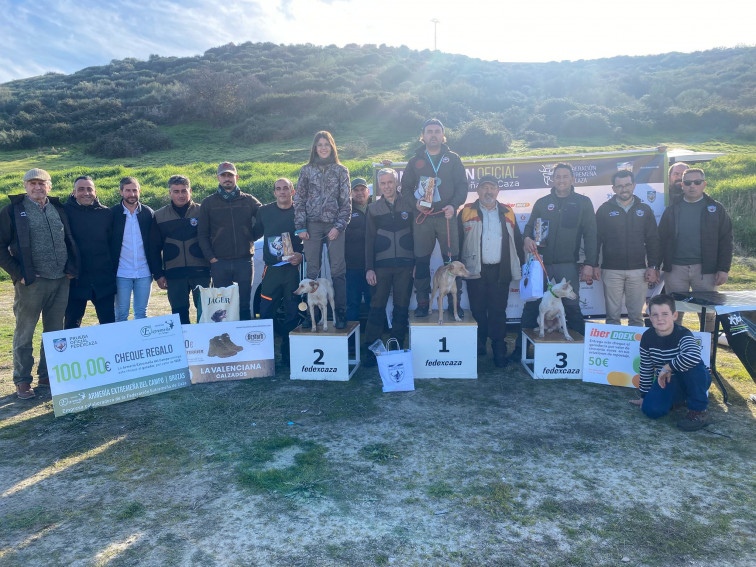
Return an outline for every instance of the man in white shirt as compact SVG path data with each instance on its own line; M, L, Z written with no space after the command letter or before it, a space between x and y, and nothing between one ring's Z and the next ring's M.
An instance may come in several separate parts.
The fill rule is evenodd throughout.
M150 230L155 212L149 207L140 203L140 185L135 177L123 177L119 183L122 199L121 203L112 208L113 214L113 228L112 257L118 258L116 277L115 318L116 322L127 320L131 304L131 298L133 294L134 319L145 318L152 285L152 271L149 265L145 245L149 243Z

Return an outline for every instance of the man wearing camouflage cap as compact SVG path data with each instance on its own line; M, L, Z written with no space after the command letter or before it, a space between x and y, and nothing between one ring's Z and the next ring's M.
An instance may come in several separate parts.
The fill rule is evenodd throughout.
M219 186L217 191L203 200L201 204L198 225L199 244L205 258L209 261L212 280L215 287L226 287L235 282L239 285L240 320L251 320L250 299L253 271L252 257L254 253L254 241L252 230L256 220L257 211L261 205L260 201L251 195L240 191L237 183L239 176L235 165L229 162L223 162L218 167L217 174Z
M78 255L63 204L55 197L48 197L51 187L51 177L44 169L32 169L23 176L26 193L9 196L10 204L0 210L0 265L11 277L15 290L13 309L16 321L13 343L13 377L18 397L22 399L34 398L35 393L31 386L34 361L32 341L36 325L41 315L43 319L43 332L62 330L69 291L69 280L77 275ZM41 345L38 372L38 387L50 387L44 349Z

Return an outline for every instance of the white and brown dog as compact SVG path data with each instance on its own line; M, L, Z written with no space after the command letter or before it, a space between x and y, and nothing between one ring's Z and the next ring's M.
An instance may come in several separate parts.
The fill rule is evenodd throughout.
M472 274L467 270L462 262L454 261L437 269L434 274L433 279L433 286L431 296L431 304L438 291L438 310L439 316L438 323L443 325L443 298L448 294L452 294L453 311L455 321L462 321L458 314L457 302L456 300L457 290L456 277L470 277Z
M317 332L317 327L315 319L315 308L319 306L321 313L321 323L324 332L328 330L327 321L327 307L330 304L333 313L335 313L334 300L334 292L332 282L324 278L319 278L314 280L306 278L301 281L298 287L293 293L300 296L306 294L308 297L308 304L312 325L311 332Z
M561 282L557 283L554 279L550 279L548 292L545 293L540 304L538 320L539 328L539 337L544 338L544 331L551 332L561 329L567 341L574 341L567 330L564 307L562 303L562 298L578 299L570 283L564 277Z

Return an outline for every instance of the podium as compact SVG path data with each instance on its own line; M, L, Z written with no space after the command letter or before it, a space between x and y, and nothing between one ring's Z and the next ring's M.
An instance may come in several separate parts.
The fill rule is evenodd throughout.
M544 338L540 338L537 331L530 329L522 329L522 357L521 362L531 377L538 379L582 379L583 355L584 351L583 336L572 330L568 331L574 342L566 341L562 332L545 333ZM533 354L529 356L531 349Z
M409 319L410 345L412 352L414 379L442 378L467 379L477 379L477 324L468 310L465 314L465 319L461 322L457 322L444 310L444 324L439 326L437 312L432 312L428 317L416 318L412 314Z
M290 345L290 379L295 380L315 380L348 381L360 365L360 338L359 321L349 321L345 329L339 330L335 329L331 323L328 331L313 332L309 329L302 329L301 325L289 333ZM350 342L354 347L355 358L349 358L349 348Z

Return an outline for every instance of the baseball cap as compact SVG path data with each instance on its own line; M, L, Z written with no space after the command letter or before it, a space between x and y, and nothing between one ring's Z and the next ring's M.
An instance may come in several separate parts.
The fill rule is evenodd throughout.
M35 179L51 182L51 177L47 171L37 168L29 170L23 177L23 182L26 182Z
M217 174L220 175L227 172L231 172L238 176L237 170L234 164L229 162L224 162L218 165Z
M495 176L488 174L490 175L485 175L480 178L478 182L478 186L479 186L485 183L490 183L497 187L498 187L498 183L499 181Z
M351 180L351 189L353 189L356 187L361 185L366 187L368 186L367 181L363 178L355 178Z

